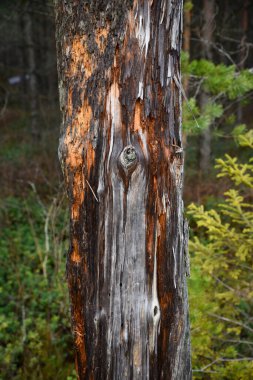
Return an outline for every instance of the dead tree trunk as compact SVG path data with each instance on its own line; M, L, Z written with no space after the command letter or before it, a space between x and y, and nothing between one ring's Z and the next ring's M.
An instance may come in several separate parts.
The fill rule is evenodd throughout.
M79 379L167 379L186 380L191 378L186 274L187 226L183 219L182 185L183 167L183 156L181 142L181 101L180 56L182 17L182 0L120 0L104 1L56 0L56 13L60 101L63 117L59 151L70 203L70 225L71 241L67 261L67 274L71 303L72 322L76 353L76 366Z

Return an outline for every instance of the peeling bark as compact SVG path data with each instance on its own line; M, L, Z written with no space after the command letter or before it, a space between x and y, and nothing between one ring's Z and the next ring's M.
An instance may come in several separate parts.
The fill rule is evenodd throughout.
M72 324L76 353L76 366L79 379L169 379L186 380L191 378L185 256L186 230L183 218L182 186L183 174L183 158L181 136L180 56L182 24L182 0L165 0L79 1L69 1L57 0L56 5L56 14L60 102L63 118L59 149L59 154L63 169L70 203L70 247L67 260L67 274L71 303Z

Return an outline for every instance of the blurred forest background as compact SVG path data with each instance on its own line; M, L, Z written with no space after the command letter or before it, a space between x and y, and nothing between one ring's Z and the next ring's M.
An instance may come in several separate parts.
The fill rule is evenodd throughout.
M252 151L253 145L253 2L249 0L186 0L184 11L184 35L182 59L184 115L183 120L185 156L185 179L184 198L190 226L191 277L189 283L192 343L193 375L195 379L253 379L253 211L252 207L253 171ZM65 262L68 245L68 208L57 153L60 119L58 99L53 0L0 0L0 126L1 130L0 169L0 226L0 380L75 379L67 288L65 278Z

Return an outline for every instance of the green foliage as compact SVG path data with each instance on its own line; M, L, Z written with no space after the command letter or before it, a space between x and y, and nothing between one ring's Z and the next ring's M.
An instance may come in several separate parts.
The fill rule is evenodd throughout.
M253 168L252 159L245 163L238 163L237 159L226 155L224 159L219 159L216 166L219 170L218 177L227 177L232 181L233 187L225 192L223 202L208 210L201 206L191 204L188 209L188 213L192 221L194 235L189 243L192 257L193 277L190 281L190 294L194 377L202 379L238 379L251 380L253 371L253 325L251 316L253 311L253 290L252 286L253 276L253 208L251 202L253 183ZM252 130L243 135L237 135L237 140L241 146L253 149L252 143L253 139Z
M182 53L181 62L183 75L188 77L190 81L190 86L194 92L188 100L184 102L183 115L183 129L189 134L199 134L202 130L207 128L211 125L224 114L224 106L229 101L237 99L241 99L244 95L253 90L253 73L249 70L242 70L238 72L236 67L233 65L216 64L210 61L204 59L189 61L189 57L187 53ZM201 109L197 102L197 97L200 92L207 94L209 99L206 105Z
M240 124L235 127L232 132L232 135L235 141L236 141L238 145L242 136L246 131L246 125L244 124ZM233 124L235 123L235 119L234 115L232 115L228 118L227 122Z
M191 11L193 8L193 2L190 0L186 0L184 3L184 12Z
M192 135L199 134L203 130L209 127L213 123L215 119L221 117L223 113L223 109L222 105L214 102L213 103L209 102L206 106L202 113L197 105L196 99L192 98L188 102L184 102L183 107L183 113L184 117L183 124L184 130L185 130Z
M1 370L0 379L3 380L8 378L16 380L27 379L65 379L71 375L73 368L72 345L70 333L67 293L65 277L64 252L66 248L66 228L67 224L66 215L62 211L62 204L61 197L53 199L52 203L46 206L32 193L28 199L9 198L1 201L0 208L1 213L0 268L0 356Z
M238 159L235 157L233 158L226 154L224 159L220 159L216 160L217 163L216 168L220 170L218 177L228 177L238 186L242 184L249 188L253 189L253 158L250 158L248 163L243 163L245 164L238 163ZM247 146L253 149L253 129L247 133L243 135L235 136L240 146L247 147Z
M243 95L247 92L253 90L253 74L248 70L242 70L238 73L236 66L232 65L227 66L223 64L216 64L210 61L203 59L199 60L194 60L188 63L188 66L184 65L184 67L186 74L190 75L196 79L201 80L203 85L203 89L207 92L213 95L225 95L231 100L238 98Z

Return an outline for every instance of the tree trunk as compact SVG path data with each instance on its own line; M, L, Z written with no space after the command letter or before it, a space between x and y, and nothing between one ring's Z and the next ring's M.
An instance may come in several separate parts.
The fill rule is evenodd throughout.
M203 57L211 61L212 61L212 44L214 28L215 6L215 0L203 0L203 22L202 35ZM200 140L200 168L201 172L207 174L210 168L211 156L211 126L208 126L201 135ZM208 103L209 99L208 95L203 90L200 97L200 110L204 111Z
M243 3L242 13L241 18L241 24L242 34L240 46L239 60L239 64L238 65L241 71L242 70L243 70L245 66L245 62L247 59L248 55L247 46L246 41L247 43L247 36L249 21L248 9L249 5L249 0L244 0ZM243 117L243 108L241 103L242 99L240 96L238 103L237 112L237 123L242 123Z
M192 9L192 5L191 1L186 1L185 5L186 5L184 12L184 23L183 42L183 51L188 54L189 58L190 57L191 37L191 29ZM190 76L186 75L184 76L183 85L186 96L190 95L189 94L189 77Z
M183 43L183 48L184 52L188 54L189 58L190 58L191 35L191 28L192 10L192 6L193 6L191 1L187 1L183 4L185 4L184 11L184 22ZM188 100L189 94L189 75L185 73L183 77L183 87L187 98ZM183 130L182 136L182 140L184 148L188 147L187 146L187 132Z
M63 118L59 149L59 153L64 173L70 204L70 247L67 260L67 278L70 291L72 323L76 354L76 366L79 379L169 379L186 380L191 378L188 309L186 279L187 224L183 219L182 184L183 168L183 156L181 142L180 54L182 19L182 0L159 0L83 1L77 0L67 1L57 0L56 5L56 16L60 102Z
M29 77L29 102L31 125L31 131L34 136L38 137L39 133L38 126L38 93L37 82L36 69L35 50L33 41L33 37L32 18L30 13L32 9L29 9L31 6L30 2L27 3L24 15L24 37L26 46L27 58L27 66L28 64L27 70Z
M209 126L203 130L200 136L200 144L199 149L200 155L199 166L201 174L206 174L208 173L210 169L211 153L211 125L207 125ZM200 96L200 109L204 114L205 108L206 108L209 101L209 96L203 91Z

